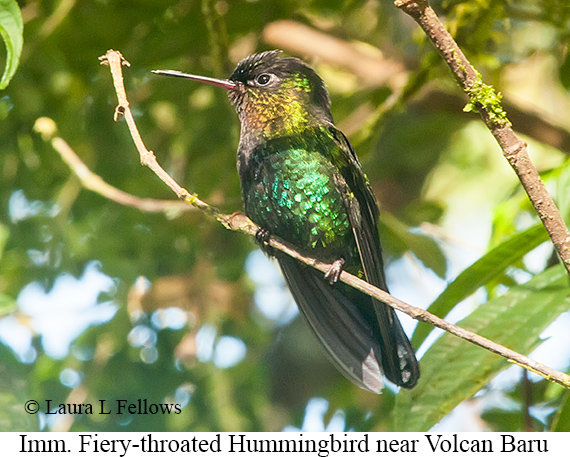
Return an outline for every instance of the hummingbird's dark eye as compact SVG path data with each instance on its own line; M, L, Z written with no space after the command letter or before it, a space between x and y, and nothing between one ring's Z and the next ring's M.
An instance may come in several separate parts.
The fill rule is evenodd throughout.
M263 73L258 76L257 75L256 81L258 85L263 86L267 85L271 80L271 75Z

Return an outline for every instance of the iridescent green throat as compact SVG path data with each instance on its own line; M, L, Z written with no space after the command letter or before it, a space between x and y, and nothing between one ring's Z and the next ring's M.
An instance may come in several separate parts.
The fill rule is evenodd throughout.
M266 138L273 138L277 136L287 136L298 134L314 121L314 116L305 108L309 105L310 90L309 81L305 78L293 78L284 81L279 91L275 92L250 90L246 95L248 109L241 113L241 120L249 129Z

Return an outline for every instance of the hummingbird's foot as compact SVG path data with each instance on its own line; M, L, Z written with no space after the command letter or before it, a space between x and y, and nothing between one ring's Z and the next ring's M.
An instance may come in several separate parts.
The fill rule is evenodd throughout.
M270 238L270 231L262 227L259 227L255 235L256 241L261 244L267 244Z
M255 235L255 239L259 244L262 251L270 257L274 257L274 250L268 243L271 236L269 230L265 229L266 228L259 227Z
M328 279L330 284L332 285L337 282L343 269L344 263L345 265L345 259L341 258L334 261L331 266L327 273L325 273L325 278Z

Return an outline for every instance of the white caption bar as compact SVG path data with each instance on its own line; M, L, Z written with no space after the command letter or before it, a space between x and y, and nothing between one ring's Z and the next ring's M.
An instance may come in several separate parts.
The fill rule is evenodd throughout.
M230 456L259 454L277 456L308 456L323 457L352 454L357 455L383 455L398 456L419 455L423 456L476 455L494 456L499 455L547 455L558 456L569 455L570 433L269 433L128 433L124 432L110 433L24 433L11 432L0 434L0 446L2 456L22 456L44 454L74 456L93 456L132 457L154 455L173 455Z

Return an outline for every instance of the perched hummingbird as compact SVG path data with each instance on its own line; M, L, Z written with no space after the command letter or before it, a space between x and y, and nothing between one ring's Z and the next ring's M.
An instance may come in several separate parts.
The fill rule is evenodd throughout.
M160 70L154 73L186 78L211 84L227 89L241 124L237 163L246 215L260 227L257 238L263 244L273 234L293 244L302 253L332 264L330 271L325 275L278 251L271 252L277 259L290 290L304 317L331 359L344 376L362 388L377 393L383 388L382 373L393 383L411 389L419 379L419 366L412 347L393 309L385 304L337 281L342 268L387 291L377 223L379 212L375 197L353 149L344 134L335 127L330 109L330 100L323 81L313 69L297 58L280 57L280 51L270 51L252 55L240 61L230 78L226 80Z

